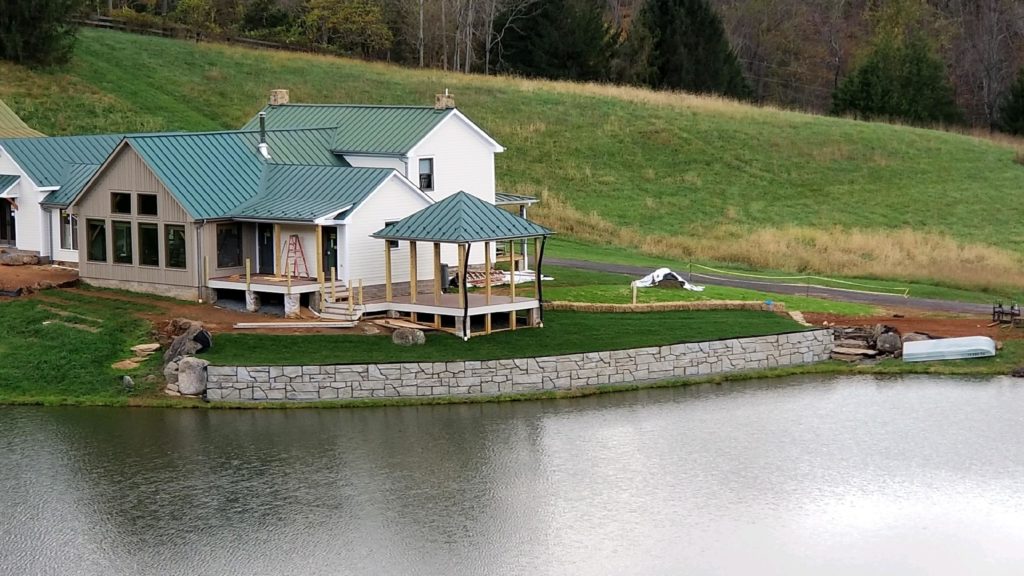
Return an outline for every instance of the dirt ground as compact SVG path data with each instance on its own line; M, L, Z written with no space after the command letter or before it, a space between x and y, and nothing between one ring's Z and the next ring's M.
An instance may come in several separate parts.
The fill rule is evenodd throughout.
M987 336L997 340L1024 339L1024 328L1017 328L990 326L991 318L981 316L923 315L918 311L907 311L877 316L853 318L826 314L804 313L805 320L816 326L822 326L824 321L842 326L853 326L881 324L892 326L902 333L917 332L937 337Z
M74 269L45 265L25 266L0 266L0 291L15 291L19 289L29 292L60 285L77 280L79 274Z

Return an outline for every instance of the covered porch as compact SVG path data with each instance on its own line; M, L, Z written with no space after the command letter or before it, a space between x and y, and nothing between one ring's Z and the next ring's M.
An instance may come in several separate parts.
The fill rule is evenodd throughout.
M373 234L374 238L384 240L385 292L383 297L365 301L365 312L381 312L408 316L410 320L436 329L449 331L466 340L474 335L487 334L504 329L515 330L521 326L543 327L543 318L541 274L544 243L552 231L463 192L459 192ZM508 260L511 272L516 270L516 246L532 243L537 256L534 282L530 290L517 292L516 275L511 273L508 294L494 294L490 272L495 262L492 256L494 245L503 242L508 244ZM392 251L401 241L409 244L409 294L396 295L392 281L394 267L406 264L392 262ZM457 293L447 293L442 286L441 247L444 243L456 245L458 250ZM482 245L485 257L483 286L471 294L467 280L470 255L474 245ZM421 247L433 250L432 286L427 290L417 280L420 276L417 254Z

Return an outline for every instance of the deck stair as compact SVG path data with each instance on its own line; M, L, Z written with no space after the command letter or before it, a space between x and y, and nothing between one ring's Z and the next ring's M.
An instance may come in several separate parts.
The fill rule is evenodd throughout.
M320 307L320 317L321 321L344 322L355 322L361 319L365 308L352 303L351 309L349 299L354 296L343 280L336 280L333 286L333 292L330 282L326 283Z
M324 295L324 301L333 303L342 302L346 302L347 307L347 301L350 295L350 291L343 280L336 280L333 287L333 292L330 281L325 282Z

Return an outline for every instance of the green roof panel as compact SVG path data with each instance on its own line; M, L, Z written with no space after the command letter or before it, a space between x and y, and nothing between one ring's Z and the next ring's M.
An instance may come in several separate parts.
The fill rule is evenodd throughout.
M266 115L266 126L268 130L303 128L335 128L331 148L334 152L391 155L401 155L409 151L443 120L453 113L455 109L439 110L429 107L398 106L288 104L266 107L263 111ZM248 130L258 129L260 117L256 116L241 129Z
M100 166L96 164L73 164L69 166L64 178L61 183L59 189L49 194L41 203L42 205L62 208L66 208L71 202L75 200Z
M0 139L0 145L28 175L37 186L44 187L53 187L60 186L68 170L69 164L101 164L123 138L124 134L104 135Z
M231 217L270 220L290 220L307 222L328 216L340 217L339 212L353 210L395 172L390 169L292 165L272 165L265 166L260 193L240 206L232 212Z
M20 177L13 175L0 175L0 194L6 193L10 189L19 181Z
M374 238L397 240L452 243L461 243L547 236L551 234L550 230L513 214L465 192L461 191L415 213L373 234Z

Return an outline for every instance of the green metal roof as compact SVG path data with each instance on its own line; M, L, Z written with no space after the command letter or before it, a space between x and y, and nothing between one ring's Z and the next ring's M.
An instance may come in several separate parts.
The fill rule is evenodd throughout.
M41 205L65 208L80 194L82 190L98 169L100 165L94 164L73 164L68 167L67 172L58 190L50 193L41 203Z
M288 104L264 107L263 111L266 115L266 126L268 130L299 128L335 128L331 149L338 153L355 153L393 155L405 154L410 150L443 120L453 113L454 109L438 110L432 107L347 105ZM250 130L259 128L259 118L257 114L241 129Z
M19 176L9 175L0 175L0 195L6 192L17 183L20 178Z
M12 110L0 99L0 138L40 137L45 135L32 129Z
M236 218L248 218L266 220L291 220L307 222L343 211L347 213L356 208L382 183L394 173L392 169L339 167L334 166L268 165L264 169L260 194L240 205L231 215Z
M495 192L495 205L499 206L506 205L524 205L522 204L530 205L538 202L538 198L531 196L527 196L517 195L500 192Z
M460 190L455 194L421 210L400 221L374 233L373 237L383 239L433 242L460 243L525 238L551 235L550 230L520 217Z
M228 217L239 205L250 200L260 192L264 165L273 163L342 166L347 165L343 160L330 153L327 146L333 130L320 130L267 131L266 137L272 159L265 160L258 150L259 132L227 132L127 137L126 141L131 145L189 214L195 219L211 219Z
M107 135L0 139L0 145L39 187L55 187L61 185L70 164L101 164L125 135Z

